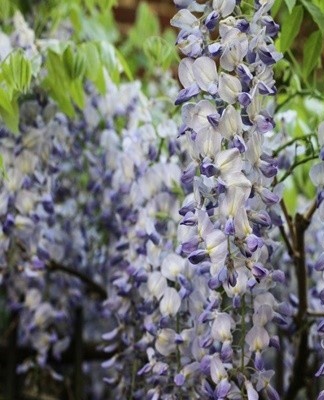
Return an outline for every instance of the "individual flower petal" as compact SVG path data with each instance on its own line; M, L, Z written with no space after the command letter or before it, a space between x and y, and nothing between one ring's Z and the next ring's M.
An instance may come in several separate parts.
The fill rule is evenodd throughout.
M181 305L181 299L179 294L176 289L169 287L167 287L164 292L162 299L160 302L160 311L163 316L168 316L172 315L172 316L176 315Z
M313 166L312 167L309 174L313 184L318 187L319 186L324 186L324 162L322 162Z
M223 343L223 342L228 341L232 342L232 335L231 331L235 325L233 320L232 319L228 314L224 313L218 313L215 318L212 325L211 332L213 339L217 340Z
M250 351L260 351L269 346L270 338L268 332L263 327L259 326L253 326L247 334L245 339L246 343L250 346Z
M191 58L186 57L181 60L179 64L178 73L179 79L184 88L187 88L196 82L195 79L193 71L193 66L194 60Z
M199 27L199 21L189 10L185 9L180 9L176 14L171 20L170 23L171 25L180 29L183 30L189 31Z
M180 274L183 274L185 266L185 259L184 259L176 254L169 254L163 261L162 263L161 270L162 275L166 278L172 281L176 281Z
M239 79L234 76L225 73L221 73L219 79L219 85L218 92L221 99L230 104L234 104L235 103L240 92L242 92L242 87L240 82Z
M225 47L220 58L220 64L222 68L228 71L232 71L242 62L244 55L243 49L241 43L237 40L232 40L230 44L230 45L225 46Z
M147 284L148 288L152 295L159 299L163 296L167 287L167 282L165 277L158 271L154 271L150 274L149 275Z
M213 0L213 6L214 10L220 13L223 18L227 16L233 12L236 4L236 1L234 0Z
M205 91L213 95L217 93L217 88L218 76L215 62L208 57L204 56L196 59L192 66L194 77L200 88Z
M246 386L248 400L258 400L259 398L259 396L257 392L253 387L251 382L249 381L245 381L245 388Z
M158 334L156 339L155 346L156 350L161 354L165 356L167 356L174 352L176 348L175 339L176 334L174 330L167 328L165 329L161 329Z
M317 260L314 266L314 267L316 271L324 271L324 252L322 252L320 256Z
M218 354L214 354L211 358L210 363L210 374L212 379L215 384L218 384L223 379L227 379L227 373L223 364L221 360L220 359Z

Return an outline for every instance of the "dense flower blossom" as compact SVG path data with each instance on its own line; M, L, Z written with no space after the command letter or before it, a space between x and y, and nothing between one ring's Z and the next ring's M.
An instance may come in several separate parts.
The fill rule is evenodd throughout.
M26 359L18 368L21 373L40 366L56 379L63 379L50 367L49 358L59 360L73 339L73 321L77 321L80 307L84 309L83 339L102 343L108 359L101 364L110 398L125 399L276 399L292 389L298 392L298 363L305 349L305 379L323 376L324 294L323 271L324 123L309 140L313 153L320 156L310 170L310 178L317 190L316 201L309 209L303 197L294 221L282 212L283 182L303 148L295 150L284 134L292 114L273 115L272 99L276 92L272 66L281 58L273 43L279 28L270 15L273 1L256 1L246 16L243 2L232 0L174 0L179 10L171 23L180 30L176 43L184 56L179 65L180 90L168 74L157 74L158 83L151 83L145 96L139 82L115 85L106 74L107 93L99 95L90 83L86 83L86 105L74 122L58 111L52 102L25 101L21 106L21 122L18 137L1 128L1 152L5 167L5 176L1 183L0 204L1 243L0 250L0 288L4 290L7 310L19 313L18 344L31 347L37 356ZM11 39L3 36L0 59L4 59L12 47L21 47L32 60L39 61L34 34L18 14L15 18L16 30ZM284 369L281 388L276 388L274 360L280 352ZM101 400L105 389L100 384L86 388L91 398ZM98 374L98 365L83 364L88 381ZM175 116L165 95L181 106L181 114ZM303 235L295 247L299 228ZM280 232L288 245L286 249L279 236ZM280 128L274 132L275 120ZM310 369L307 357L313 362Z
M36 99L22 102L20 132L15 136L1 127L1 154L4 162L5 176L1 183L1 250L0 285L5 294L5 306L9 312L19 312L19 345L34 349L19 367L19 371L25 373L41 367L52 374L55 379L61 378L51 367L50 358L59 361L73 339L78 309L82 306L84 315L83 340L92 343L100 343L103 333L114 326L115 319L127 317L116 331L124 346L132 343L135 333L127 324L132 315L130 311L131 297L139 287L138 300L148 296L151 300L137 304L140 315L150 314L155 306L166 319L177 312L183 299L190 290L184 259L174 254L161 270L165 285L159 290L146 284L151 267L161 262L173 247L172 240L175 236L179 205L177 201L181 174L178 165L177 124L170 119L166 110L168 102L145 98L139 82L116 86L106 74L107 94L99 95L91 84L86 83L86 105L76 121L69 120L51 101L40 102ZM85 389L92 398L103 398L104 388L100 378L114 361L118 362L117 354L98 372L96 364L83 364L89 381L97 374L96 384ZM168 331L166 323L158 327L144 318L137 321L148 325L141 347L145 356L149 343L150 332L156 336L157 347L165 354L165 335ZM13 34L12 45L36 49L34 35L21 36ZM162 90L174 97L176 91L170 84L170 76L163 74L164 85L149 90ZM170 283L179 273L183 274L180 288L174 288ZM165 364L157 362L152 370L164 376ZM105 346L107 354L114 353L118 343ZM105 334L103 340L112 340L116 336ZM107 382L114 382L113 377L106 376ZM29 47L24 41L28 37L31 42ZM110 295L104 306L101 300ZM156 294L157 304L149 290ZM20 29L28 29L23 23ZM163 247L156 246L163 241ZM131 375L125 381L127 386ZM129 256L124 258L125 250Z
M203 326L198 333L201 351L191 356L191 360L182 359L183 368L190 362L198 362L208 354L213 354L210 373L215 389L208 389L208 398L235 397L235 387L246 392L249 398L258 398L257 392L269 390L263 385L257 387L255 378L251 376L248 383L235 380L235 374L228 373L238 367L249 378L245 365L251 360L257 370L264 371L263 352L269 346L272 332L270 324L274 317L272 305L265 308L262 304L269 288L275 284L272 255L275 244L270 238L270 228L275 224L270 220L271 208L279 202L280 198L270 187L278 171L276 160L264 152L264 135L274 127L273 119L266 107L266 97L275 93L272 65L282 57L274 48L271 34L266 31L264 21L271 25L272 21L269 12L272 2L255 3L255 13L239 21L240 9L236 1L207 1L198 5L194 0L182 8L170 22L179 29L178 45L184 56L179 65L179 79L185 89L181 90L175 104L182 104L182 115L184 126L180 129L186 136L197 175L193 176L194 170L190 167L194 191L193 205L183 216L180 238L183 242L182 249L195 269L194 273L207 283L207 297L201 300L204 311ZM233 343L235 329L241 330L243 337L238 344ZM211 302L216 293L222 293L223 300ZM217 37L209 35L216 28L219 33ZM228 311L228 298L232 301L232 311ZM191 38L184 47L184 38Z

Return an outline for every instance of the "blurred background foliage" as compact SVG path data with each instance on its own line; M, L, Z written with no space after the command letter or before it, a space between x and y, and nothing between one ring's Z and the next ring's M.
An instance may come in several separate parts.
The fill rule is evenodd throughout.
M278 64L275 70L275 76L278 91L276 109L278 129L286 130L287 140L293 142L295 157L293 173L285 182L285 201L291 211L296 211L297 194L301 193L307 198L313 198L315 191L309 179L309 171L316 155L314 149L316 148L315 135L319 122L324 120L324 82L323 67L324 55L323 51L324 19L324 2L320 0L275 0L273 11L274 18L280 25L280 33L275 42L276 46L283 54L283 58ZM289 113L291 118L282 119L285 113Z
M61 0L34 1L30 0L0 0L0 19L2 31L8 35L12 32L18 11L22 14L35 38L36 49L32 52L28 49L16 50L6 57L0 64L0 114L5 123L12 131L17 132L19 123L18 102L30 92L39 93L44 96L49 96L56 101L61 110L69 117L74 117L76 110L84 108L84 82L88 80L93 82L101 94L106 91L105 77L108 72L113 82L118 83L122 75L126 80L131 80L135 77L140 77L144 86L160 71L165 71L175 66L178 58L175 48L175 33L170 29L162 29L158 15L145 3L140 3L134 12L134 23L125 29L120 29L115 14L116 0L72 0L68 2Z
M122 79L130 80L140 77L144 90L150 81L157 78L159 71L171 71L176 77L176 66L179 59L174 46L176 35L168 23L175 11L172 0L142 2L135 0L20 0L0 0L0 20L2 31L8 35L13 29L13 22L17 11L21 12L28 25L35 35L36 52L26 55L28 49L15 50L0 62L0 115L7 126L16 133L19 128L19 104L27 96L50 96L66 115L73 118L78 110L84 108L84 81L92 81L100 93L106 92L105 76L108 72L113 81L117 83ZM294 209L297 190L301 191L308 199L314 196L314 189L307 177L314 154L315 143L310 139L305 140L302 136L312 137L320 121L324 119L324 81L323 68L324 0L275 0L273 15L282 28L275 42L276 47L282 52L284 57L276 66L275 75L278 91L275 108L278 129L284 129L288 137L294 141L296 155L294 173L285 182L285 196L289 206ZM282 120L281 115L288 111L299 117L289 122ZM241 0L241 7L247 10L253 6L254 0Z
M170 71L176 77L176 68L179 58L175 50L176 32L170 28L169 21L176 11L172 0L153 0L146 3L132 0L0 0L0 28L6 35L14 31L14 20L17 10L22 14L35 38L35 51L31 53L29 48L16 49L0 61L0 116L9 129L17 133L19 129L19 106L27 98L35 96L42 98L51 97L68 117L73 118L84 105L85 82L90 80L101 94L106 92L105 78L108 73L114 82L140 78L144 89L150 80L158 79L159 71ZM275 74L278 92L272 111L276 113L277 129L285 132L286 138L294 147L295 159L291 176L285 180L285 201L292 213L296 208L297 194L302 193L307 198L313 198L315 189L307 176L315 155L315 133L319 122L324 120L324 81L323 66L324 0L275 0L273 15L281 27L281 32L274 43L284 56L276 67ZM251 8L255 0L241 0L242 7ZM8 323L1 312L3 308L0 304L0 328ZM0 158L0 174L5 173Z

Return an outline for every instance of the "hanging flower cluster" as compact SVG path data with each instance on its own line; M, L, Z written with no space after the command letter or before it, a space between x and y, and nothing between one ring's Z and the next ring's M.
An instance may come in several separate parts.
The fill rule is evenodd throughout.
M272 399L279 399L279 395L270 382L275 370L274 351L268 348L280 349L282 359L279 363L282 371L277 371L276 383L280 393L288 399L297 397L299 390L308 385L306 380L323 375L323 363L318 355L321 348L323 307L322 252L322 162L312 167L310 177L317 190L317 198L310 206L299 196L301 204L293 220L282 199L282 182L292 174L295 167L316 157L317 145L322 160L323 124L320 124L317 139L311 134L291 140L287 139L284 126L287 115L282 115L282 132L276 136L271 132L274 127L269 96L276 94L272 67L281 57L274 48L273 40L279 29L269 14L273 1L256 1L254 10L245 12L243 2L215 0L202 3L193 1L174 1L181 8L171 22L180 29L177 42L184 56L179 66L179 79L184 88L179 93L175 104L182 104L183 125L179 133L187 137L192 161L183 174L187 182L192 181L194 196L187 199L179 237L182 241L182 251L199 273L207 279L213 302L206 300L199 321L204 327L204 335L200 342L200 355L194 359L199 366L196 378L204 373L207 379L202 385L205 399L238 398L258 399L260 395ZM181 358L183 368L175 381L184 386L188 384L185 373L187 360ZM285 248L279 242L279 231L284 240ZM284 284L285 291L279 290L277 283ZM297 157L304 154L304 161ZM297 340L291 340L292 333Z
M235 1L213 0L203 4L192 1L176 3L181 8L172 20L172 25L180 29L177 43L184 56L179 65L179 79L183 86L175 102L182 105L183 125L180 132L187 137L192 161L184 172L187 180L191 179L194 195L187 203L181 224L182 253L186 254L197 275L205 281L205 295L201 294L201 311L191 316L197 325L195 341L199 350L192 353L189 359L182 358L180 371L176 381L179 385L185 385L187 380L200 378L201 391L207 399L244 398L255 399L261 391L269 398L279 398L269 381L274 372L267 367L265 350L271 347L278 348L278 339L273 328L273 321L287 318L271 290L277 282L284 283L284 274L275 268L277 251L280 246L272 237L271 233L277 224L281 224L277 206L280 200L279 189L271 190L278 170L278 161L264 150L264 135L275 127L273 118L267 107L267 97L276 93L272 67L281 57L272 43L279 29L269 14L273 1L256 1L254 11L247 17ZM196 374L188 375L189 365L196 365Z
M100 373L104 375L110 398L155 400L200 399L225 400L294 399L314 376L324 376L323 340L324 328L323 242L324 124L320 124L317 134L287 140L286 131L290 114L273 115L273 99L276 92L272 66L282 57L273 46L279 28L270 15L273 0L257 0L253 3L236 0L173 0L179 10L170 23L180 30L176 43L183 55L178 72L181 91L167 73L156 72L156 82L149 83L145 96L139 82L114 84L107 73L102 73L108 92L100 95L91 83L85 83L85 109L77 111L77 118L71 122L50 100L37 96L21 102L20 133L15 136L4 128L0 129L0 152L5 166L0 195L0 304L19 315L18 345L33 350L19 368L22 373L40 367L57 379L65 379L50 367L52 361L59 361L73 341L75 323L81 307L84 313L83 340L100 344L108 356ZM307 199L301 196L296 215L292 218L283 198L284 184L300 161L299 155L311 151L309 161L320 156L310 171L310 177L317 190L315 201L309 207ZM18 15L15 30L10 38L3 34L0 60L4 59L13 48L20 47L32 62L41 65L39 46L52 46L46 42L36 44L33 32ZM99 400L106 396L104 386L98 382L98 364L83 363L84 373L93 384L85 385L85 394ZM182 107L179 119L169 98ZM317 399L324 399L323 390Z

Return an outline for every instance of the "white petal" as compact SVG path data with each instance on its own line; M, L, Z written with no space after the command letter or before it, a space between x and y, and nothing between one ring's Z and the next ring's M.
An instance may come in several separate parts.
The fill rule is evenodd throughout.
M166 279L160 272L156 271L155 271L148 275L149 276L147 286L148 284L148 288L152 295L159 299L163 296L167 287L167 283Z
M253 326L247 334L245 339L246 343L250 346L250 351L259 351L263 349L269 345L270 339L268 332L263 327L259 326Z
M227 373L222 362L219 357L218 354L214 354L211 359L210 367L210 371L211 377L214 383L217 384L223 379L227 377Z
M185 9L180 9L177 13L170 21L171 25L180 29L188 30L189 31L195 28L199 28L199 21L189 10Z
M314 165L311 169L309 174L313 184L316 186L323 186L324 184L324 162L321 162L321 163Z
M230 316L228 314L224 313L220 313L218 314L217 314L213 322L211 330L211 334L214 339L223 342L232 340L232 336L231 329L233 328L234 322Z
M163 261L161 268L161 272L164 277L172 281L176 281L177 277L184 272L185 264L185 259L175 254L169 254Z
M222 177L223 176L229 173L234 174L238 173L236 172L241 172L242 168L242 160L239 153L238 149L234 148L231 149L225 150L224 150L218 153L215 160L215 163L217 167L221 172Z
M167 287L164 292L164 294L162 299L160 303L160 311L163 316L171 315L175 316L178 311L181 305L181 300L180 296L177 291L173 288L169 287Z
M235 77L225 73L221 73L219 80L219 86L218 91L221 98L223 100L230 104L232 104L236 102L238 94L242 91L242 87L240 82L238 78Z
M244 56L240 42L237 40L230 44L232 45L226 47L223 52L220 59L220 64L222 68L228 71L233 71L236 66L243 60L243 56Z
M184 88L186 88L190 86L194 83L195 83L195 78L193 72L193 68L192 68L194 61L193 59L187 57L187 58L182 59L179 64L178 74L179 78L179 79Z
M230 138L237 134L241 133L243 128L240 114L232 105L228 105L224 111L223 112L221 117L219 121L218 128L219 132L221 132L222 136L227 137L225 138Z
M173 329L163 329L158 333L157 338L155 344L156 350L161 354L165 356L167 356L171 354L176 349L175 340L175 331L171 330Z
M319 143L322 147L324 144L324 121L320 123L318 127L318 135Z
M217 83L218 79L218 76L215 62L208 57L203 56L195 60L192 67L193 73L196 81L201 89L208 92L211 88L213 84ZM210 94L216 94L216 90L215 92Z
M233 12L236 4L235 0L213 0L213 8L217 11L221 13L222 17L226 17L227 16Z

